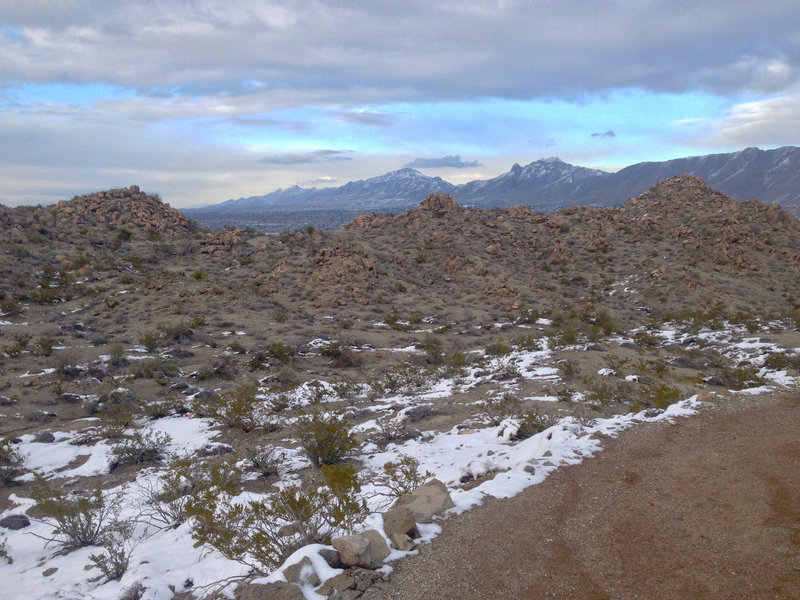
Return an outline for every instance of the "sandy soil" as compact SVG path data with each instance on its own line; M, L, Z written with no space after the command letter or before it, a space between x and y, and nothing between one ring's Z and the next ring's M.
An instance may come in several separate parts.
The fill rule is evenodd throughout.
M466 514L446 520L443 534L417 556L398 563L387 596L393 600L428 598L441 599L579 598L583 599L674 598L744 599L759 598L800 599L800 395L773 397L740 397L726 400L687 420L639 426L606 444L606 450L581 465L560 469L543 483L509 500L492 500Z

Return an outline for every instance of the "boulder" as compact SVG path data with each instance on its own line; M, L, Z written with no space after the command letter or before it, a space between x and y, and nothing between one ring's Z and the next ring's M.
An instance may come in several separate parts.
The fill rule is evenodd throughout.
M383 514L384 530L387 536L394 542L396 536L404 535L412 539L420 536L414 516L410 509L406 506L395 506Z
M300 588L295 585L284 582L275 582L266 584L244 583L237 586L234 596L236 600L306 600Z
M339 553L342 563L347 566L359 566L372 569L382 565L382 560L388 556L390 552L383 536L375 530L369 530L360 534L345 536L331 539L331 544Z
M389 512L404 507L410 511L416 523L429 523L433 521L433 517L441 514L448 509L455 506L445 485L440 480L434 480L418 488L409 494L400 497L394 504Z
M11 530L18 530L30 526L30 520L26 515L20 514L13 514L0 519L0 526L4 527Z
M291 565L284 570L283 573L288 582L300 585L318 586L321 582L315 570L311 561L308 557L303 557L303 559L297 563Z

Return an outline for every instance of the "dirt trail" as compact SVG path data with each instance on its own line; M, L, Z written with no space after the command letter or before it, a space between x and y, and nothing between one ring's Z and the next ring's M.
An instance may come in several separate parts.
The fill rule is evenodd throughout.
M579 465L560 469L544 482L509 500L492 500L466 514L446 520L443 534L417 556L397 563L388 595L391 599L526 599L549 598L592 599L706 598L711 599L800 598L800 395L777 397L736 397L688 419L639 426L606 443L603 453Z

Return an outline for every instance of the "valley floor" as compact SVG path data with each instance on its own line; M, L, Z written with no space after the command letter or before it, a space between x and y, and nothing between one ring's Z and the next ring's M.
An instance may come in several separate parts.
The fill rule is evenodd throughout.
M604 451L591 460L555 471L547 480L507 500L488 499L483 506L447 520L442 534L416 556L396 564L387 596L393 600L420 598L454 599L571 598L599 599L658 598L797 598L800 583L800 395L739 396L718 400L695 417L643 424L606 443Z

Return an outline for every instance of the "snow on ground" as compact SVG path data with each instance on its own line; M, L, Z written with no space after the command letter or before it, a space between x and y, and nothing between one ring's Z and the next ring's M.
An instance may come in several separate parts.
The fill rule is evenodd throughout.
M457 514L481 503L486 496L510 497L542 481L559 466L574 464L601 451L601 437L614 436L637 423L689 416L698 408L697 396L691 396L660 412L651 410L582 422L572 417L564 417L536 435L520 441L513 439L519 424L511 417L496 425L476 427L474 419L444 432L429 431L401 443L392 443L382 449L372 443L363 445L358 459L367 471L380 473L387 462L411 456L419 461L420 472L429 471L447 485L456 506L449 513ZM101 552L99 547L82 548L60 557L40 536L49 537L51 528L38 520L28 528L18 531L3 530L8 554L15 560L12 565L0 559L0 598L117 600L126 588L140 580L147 588L144 599L167 600L190 584L194 589L248 573L248 568L208 549L194 547L188 522L174 529L157 529L140 521L133 532L130 565L120 581L103 583L96 568L88 568L91 554ZM502 382L506 389L519 380L558 381L558 369L549 364L554 355L546 348L542 350L516 350L505 356L487 359L481 367L470 368L455 377L440 377L405 391L377 398L368 409L393 415L391 421L400 424L408 410L491 381L494 373L506 369L516 370L514 379ZM50 479L107 474L112 447L105 442L75 445L82 431L55 432L53 443L36 443L34 435L23 435L18 447L27 467ZM759 366L765 384L738 392L754 394L797 385L797 378L784 371L766 369L763 365L767 354L784 350L775 344L726 332L702 331L692 338L717 347L729 358ZM169 435L168 453L173 457L190 456L218 436L211 420L184 416L164 418L145 424L152 433ZM110 498L120 498L120 516L134 516L142 510L141 486L154 485L166 467L158 466L141 470L135 482L103 491ZM310 465L298 447L273 449L281 454L280 487L299 482L298 472ZM361 527L382 528L381 512L392 502L375 480L366 476L362 492L374 512ZM288 399L295 406L336 395L328 382L311 382L296 388ZM287 566L308 556L323 581L341 571L329 568L319 554L320 545L304 546L285 561ZM690 344L689 336L669 326L653 333L666 342ZM0 517L25 511L34 501L12 495L13 506ZM439 523L419 527L426 542L442 531ZM370 419L354 428L358 433L379 429L378 419ZM309 600L322 598L307 586L302 591ZM283 580L280 569L264 580ZM314 340L309 346L316 349L328 342ZM558 400L550 395L530 398L545 401ZM381 351L416 352L414 347ZM615 374L609 368L598 373L611 378ZM390 561L409 553L393 551ZM246 493L239 499L258 498L258 494Z

